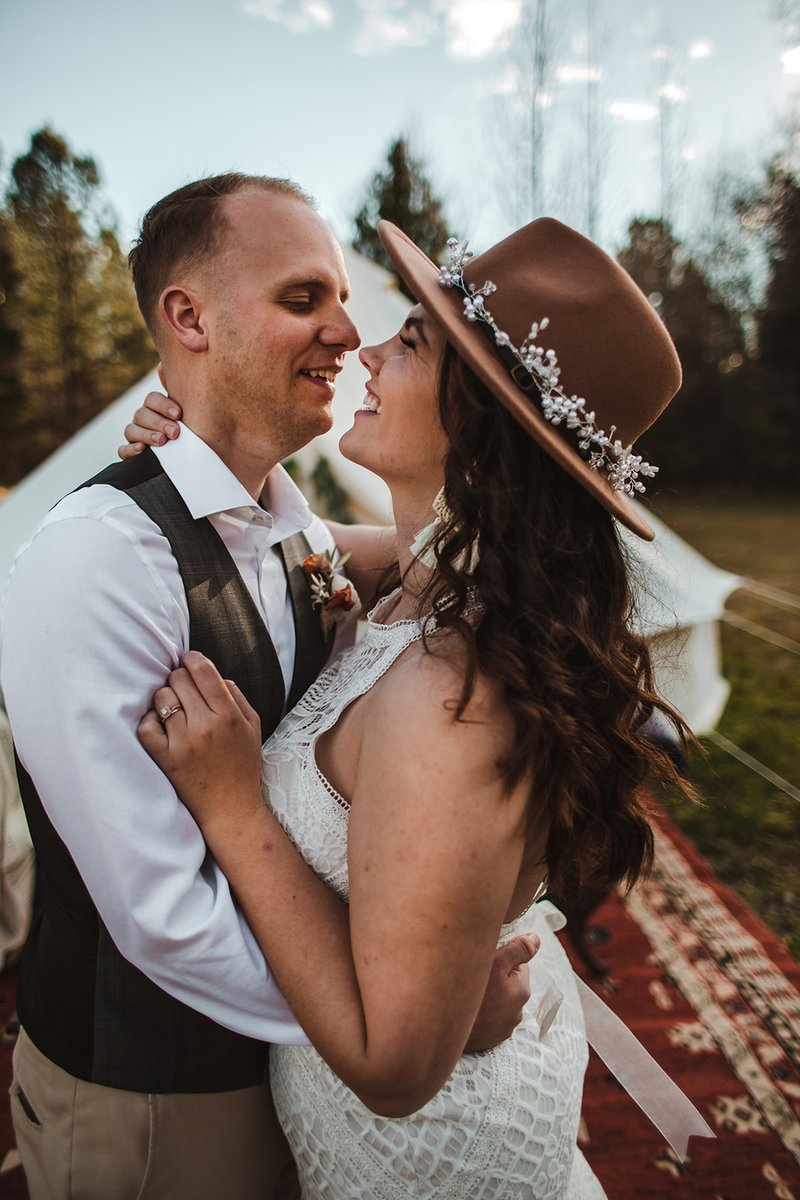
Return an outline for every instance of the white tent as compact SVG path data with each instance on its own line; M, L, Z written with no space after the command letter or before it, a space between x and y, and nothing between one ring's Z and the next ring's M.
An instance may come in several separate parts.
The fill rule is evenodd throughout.
M730 689L722 674L719 634L719 623L727 598L742 583L738 577L713 565L647 510L645 516L656 532L656 539L649 544L622 530L633 566L638 610L636 624L649 641L655 669L657 690L682 714L690 727L698 735L713 729L722 714Z
M729 688L720 671L718 623L727 596L738 586L739 579L713 566L666 527L648 514L658 534L651 546L631 537L630 548L638 566L641 628L651 638L660 690L684 715L691 727L699 734L713 727L722 712ZM0 594L18 546L27 541L49 508L60 498L115 459L124 426L148 391L160 388L154 371L120 398L33 471L0 506ZM390 517L389 495L384 483L338 454L338 440L364 399L364 370L354 355L349 355L337 386L333 429L295 456L303 474L308 477L321 454L328 460L337 480L351 497L353 510L358 520L383 523ZM350 310L366 344L383 340L399 327L409 306L386 271L346 248L345 256L352 287Z

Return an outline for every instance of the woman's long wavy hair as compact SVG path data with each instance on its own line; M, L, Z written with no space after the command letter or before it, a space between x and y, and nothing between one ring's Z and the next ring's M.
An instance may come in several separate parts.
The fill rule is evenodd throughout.
M543 815L549 829L545 854L549 891L565 898L577 887L603 887L622 882L630 887L652 863L653 839L639 790L648 773L678 782L671 759L640 734L644 722L658 709L684 738L689 733L679 715L655 694L651 661L646 641L630 628L633 605L627 562L611 515L527 435L448 344L438 374L440 418L451 447L445 461L445 496L453 517L442 524L434 546L439 566L420 601L420 612L435 608L439 626L450 627L464 639L467 668L455 717L462 718L480 672L499 688L514 724L508 752L498 765L508 790L531 779L530 829L540 828ZM474 577L467 577L455 564L478 535L480 558ZM478 624L467 619L468 589L474 583L485 609Z

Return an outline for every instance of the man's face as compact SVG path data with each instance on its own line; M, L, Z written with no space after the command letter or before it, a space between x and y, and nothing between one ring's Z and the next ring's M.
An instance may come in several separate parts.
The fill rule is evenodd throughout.
M332 426L331 406L337 374L342 368L345 352L359 346L359 333L343 306L350 291L341 250L324 221L307 205L293 198L253 190L232 195L223 200L228 227L220 234L219 249L211 263L206 292L205 317L209 340L208 365L218 419L246 436L267 437L286 456Z

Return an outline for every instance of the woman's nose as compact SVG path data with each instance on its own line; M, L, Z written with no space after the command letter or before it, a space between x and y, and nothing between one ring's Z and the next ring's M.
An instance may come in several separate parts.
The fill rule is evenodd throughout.
M373 375L377 374L380 367L381 360L379 352L381 347L374 345L364 346L359 350L359 359L364 367Z

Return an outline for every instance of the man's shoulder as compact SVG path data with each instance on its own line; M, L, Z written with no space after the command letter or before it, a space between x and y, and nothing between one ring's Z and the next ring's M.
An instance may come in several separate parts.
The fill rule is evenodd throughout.
M75 620L78 613L86 617L92 605L103 604L119 611L146 604L148 611L173 613L183 594L177 565L165 535L126 493L108 485L92 485L68 494L51 509L33 535L17 553L4 588L1 605L4 636L10 628L27 628L30 612L47 610L51 625Z
M91 482L64 496L48 511L27 541L21 545L15 557L15 566L22 560L49 559L58 551L62 569L69 560L69 556L74 555L74 565L77 570L94 556L102 556L108 553L109 545L115 542L122 546L136 547L163 536L158 528L126 492L109 484Z
M134 503L128 491L162 473L162 468L154 453L145 453L134 458L109 464L60 500L48 516L55 520L63 519L67 516L85 516L100 520L110 512L131 507Z
M135 502L127 493L110 484L90 482L65 496L50 510L41 523L39 529L67 520L84 518L88 520L101 521L110 514L135 507Z

